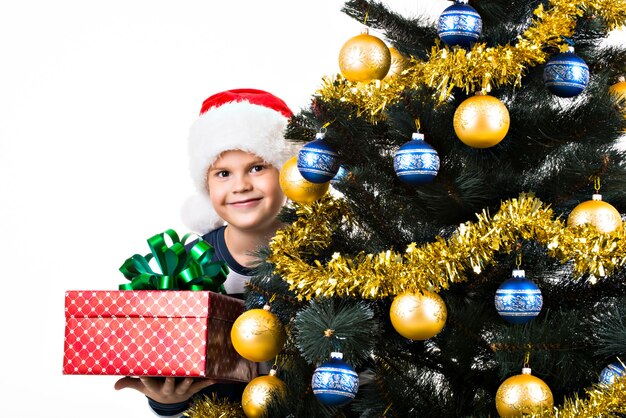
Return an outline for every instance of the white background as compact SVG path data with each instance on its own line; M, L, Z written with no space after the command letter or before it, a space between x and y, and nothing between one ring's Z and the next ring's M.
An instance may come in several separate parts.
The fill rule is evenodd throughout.
M268 90L283 98L295 112L308 105L312 94L321 84L321 76L337 73L337 54L345 41L359 32L362 25L341 13L342 0L293 1L216 1L110 0L104 3L90 0L23 0L0 3L0 304L0 416L93 417L150 417L145 398L134 390L113 391L114 376L63 376L64 292L70 289L114 289L125 280L117 269L129 255L149 252L145 239L168 228L187 233L179 218L180 203L193 191L187 169L186 135L205 97L228 88L252 87ZM409 18L421 13L436 16L451 3L440 0L390 0L385 3Z

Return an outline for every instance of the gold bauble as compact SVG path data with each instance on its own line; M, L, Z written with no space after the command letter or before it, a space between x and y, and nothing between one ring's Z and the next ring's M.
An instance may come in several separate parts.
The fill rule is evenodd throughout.
M302 177L297 167L297 157L293 157L285 163L281 169L279 177L279 184L285 195L290 199L299 203L311 203L319 199L325 195L329 188L329 182L323 183L312 183Z
M439 295L433 292L423 290L416 293L406 293L396 296L390 308L390 318L393 326L398 333L406 338L413 340L425 340L438 334L443 328L445 324L447 316L447 310L444 302Z
M614 207L608 203L603 201L600 194L594 194L591 200L583 202L578 205L573 209L568 218L568 226L577 226L585 224L590 224L594 226L601 232L608 233L622 227L622 222L620 213Z
M609 90L610 94L611 94L616 97L616 99L624 101L625 99L626 101L626 81L621 77L620 76L620 81L610 86Z
M275 376L275 370L271 370L269 375L257 377L248 383L242 395L242 408L247 418L258 418L267 416L267 407L275 393L278 396L284 396L286 389L285 384Z
M553 396L551 391L547 384L539 378L532 376L530 368L523 368L522 374L510 377L501 384L496 394L496 408L500 417L520 417L526 414L538 413L543 409L551 409L553 406Z
M453 122L455 132L459 139L468 146L475 148L486 148L491 147L499 143L506 135L508 131L510 123L510 118L508 110L504 104L498 99L492 96L479 94L471 97L462 102L455 112Z
M280 352L284 344L286 337L284 329L279 319L269 311L269 307L267 306L263 309L252 309L245 312L237 318L233 324L231 331L231 340L234 348L241 356L251 361L260 362L271 360Z
M368 34L366 29L361 34L351 38L342 46L339 55L339 67L342 74L347 80L355 82L369 82L376 79L381 80L386 76L390 68L391 62L391 54L386 44L380 39L374 36Z
M384 79L387 80L396 76L400 74L409 67L410 63L409 59L404 56L394 47L390 47L389 49L391 56L391 64L388 72Z

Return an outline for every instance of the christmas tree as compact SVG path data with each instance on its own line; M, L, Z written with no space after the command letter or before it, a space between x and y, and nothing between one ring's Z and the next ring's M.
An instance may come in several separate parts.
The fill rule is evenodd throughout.
M618 416L626 413L626 381L620 378L626 353L626 237L620 214L626 213L626 163L618 141L626 127L624 86L618 79L626 69L625 47L603 43L610 31L626 23L626 1L539 1L497 0L455 4L451 14L434 24L426 18L404 18L378 2L348 1L342 10L380 35L392 49L385 64L373 53L374 70L360 60L358 69L346 58L341 75L325 78L310 107L293 117L286 136L309 144L319 132L343 170L332 180L334 193L319 196L302 186L282 215L288 226L274 238L246 295L247 309L257 309L268 303L288 335L274 362L283 387L264 399L268 417L407 417L552 416ZM330 369L342 388L320 380ZM203 407L219 408L209 400L194 407L198 418ZM374 73L392 64L382 80ZM331 360L332 352L341 352L344 358Z

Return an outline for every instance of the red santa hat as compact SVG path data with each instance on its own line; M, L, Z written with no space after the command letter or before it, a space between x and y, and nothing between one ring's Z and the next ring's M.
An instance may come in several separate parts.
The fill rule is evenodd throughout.
M204 101L198 119L192 124L188 140L191 176L198 193L187 200L183 206L181 213L183 221L188 228L196 233L203 234L224 224L211 205L206 182L207 171L222 153L229 150L240 150L254 153L279 170L286 161L297 153L295 145L284 138L284 131L292 112L284 101L268 92L255 89L233 89L214 94Z

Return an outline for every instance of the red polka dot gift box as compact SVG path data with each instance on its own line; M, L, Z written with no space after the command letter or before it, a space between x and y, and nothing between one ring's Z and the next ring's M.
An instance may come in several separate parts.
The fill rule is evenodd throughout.
M230 335L233 322L244 310L243 301L210 291L147 290L125 291L84 291L66 291L65 306L66 323L63 368L63 374L96 375L154 376L175 376L206 377L246 383L257 376L257 365L241 357L232 346Z

